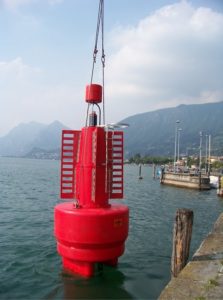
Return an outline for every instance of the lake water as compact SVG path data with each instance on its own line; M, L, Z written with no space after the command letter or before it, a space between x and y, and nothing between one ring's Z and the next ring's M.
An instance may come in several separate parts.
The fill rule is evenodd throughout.
M56 251L56 245L53 233L53 214L54 206L60 202L59 195L59 161L0 158L0 295L0 299L148 299L157 299L161 291L170 279L170 263L172 248L172 232L175 213L178 208L188 208L194 210L194 221L191 250L191 255L196 250L213 225L223 208L223 202L216 194L216 190L204 191L198 191L183 189L160 185L159 181L152 178L152 168L145 165L142 169L143 180L138 180L138 166L125 166L125 198L122 202L128 205L130 209L130 229L125 252L119 260L118 268L107 267L90 279L85 279L78 276L72 276L63 272L60 258Z

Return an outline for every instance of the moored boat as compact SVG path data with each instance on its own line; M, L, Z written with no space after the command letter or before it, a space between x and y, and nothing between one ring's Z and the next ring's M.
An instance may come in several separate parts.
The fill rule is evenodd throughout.
M174 186L201 190L208 190L212 187L210 185L210 180L208 176L200 173L194 173L186 172L188 173L182 172L170 172L163 170L160 180L160 183Z

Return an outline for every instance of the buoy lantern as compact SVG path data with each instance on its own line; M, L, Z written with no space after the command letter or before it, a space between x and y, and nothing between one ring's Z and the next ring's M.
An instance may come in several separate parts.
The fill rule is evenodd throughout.
M128 234L129 214L129 210L127 206L119 204L113 204L109 203L109 199L119 199L123 198L123 131L115 130L100 124L100 113L98 125L97 115L94 110L94 106L99 109L98 103L101 103L102 88L100 85L92 84L87 86L85 99L88 104L92 106L92 111L87 117L87 124L81 131L75 130L63 130L62 134L61 167L61 198L69 201L56 205L55 210L55 235L57 242L57 249L62 258L63 268L73 273L77 273L83 276L89 277L94 274L94 266L98 263L106 264L116 266L118 262L118 258L124 253L125 244Z

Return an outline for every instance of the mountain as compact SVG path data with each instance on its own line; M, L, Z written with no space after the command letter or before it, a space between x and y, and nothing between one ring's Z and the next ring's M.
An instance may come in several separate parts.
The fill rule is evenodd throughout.
M43 128L42 129L31 144L31 148L37 147L40 148L47 150L56 149L56 148L60 148L61 138L61 133L62 129L68 129L67 127L58 121L54 121L54 122L48 125Z
M174 156L175 135L176 121L180 120L179 126L182 130L180 133L180 153L190 153L188 154L198 153L200 141L200 131L204 132L203 133L202 141L203 155L205 154L206 142L206 135L211 135L212 154L223 153L223 102L216 103L212 103L195 105L181 105L174 108L168 108L131 116L121 121L130 125L125 131L125 150L126 158L138 153L142 155L151 155Z
M199 132L203 131L202 146L203 155L205 154L206 140L206 135L211 135L212 155L223 153L223 101L216 103L212 103L196 105L181 105L174 108L161 109L132 116L120 121L131 126L125 130L125 157L128 158L138 153L142 155L159 156L166 156L173 157L174 153L176 121L180 120L179 126L182 130L180 132L180 153L197 154L199 151L200 137ZM58 159L60 155L61 131L68 128L58 121L54 121L52 124L46 125L35 122L31 122L27 124L23 123L14 128L5 136L0 139L0 156L12 156L36 158L45 158Z
M24 123L19 124L18 126L14 128L5 136L0 138L0 155L3 156L19 156L17 157L25 156L29 153L33 153L34 149L40 149L47 151L60 148L61 137L61 133L62 129L67 129L67 127L58 121L54 121L54 122L48 125L41 124L36 122Z

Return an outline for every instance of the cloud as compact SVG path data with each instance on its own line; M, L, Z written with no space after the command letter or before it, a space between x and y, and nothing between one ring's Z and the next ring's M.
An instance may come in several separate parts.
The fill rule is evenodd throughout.
M18 8L26 5L30 5L36 3L41 2L41 0L2 0L5 7L9 9L10 10L16 11ZM63 0L47 0L45 2L51 5L54 5L59 4L63 2Z
M85 116L85 108L84 101L82 101L84 94L83 87L67 84L63 82L57 83L54 82L50 84L47 78L45 71L28 65L23 62L22 58L19 57L11 61L0 61L0 97L1 117L0 121L1 135L5 134L12 128L22 122L29 122L33 120L49 124L55 120L59 120L71 127L79 129L80 125L84 122L83 116Z
M21 6L31 4L37 1L35 0L3 0L3 2L4 6L11 10L13 10Z
M1 83L5 82L14 81L20 81L26 79L24 78L28 78L33 75L31 74L39 73L40 71L41 70L37 68L33 68L23 63L22 58L20 57L18 57L10 62L0 61L0 75Z
M48 0L48 1L50 5L54 5L59 4L63 2L63 0Z
M113 117L118 120L124 117L123 110L126 117L132 114L180 104L201 103L219 101L223 101L223 15L205 7L194 8L189 2L183 1L178 3L163 7L139 22L137 26L124 28L120 27L114 29L109 35L109 45L113 53L107 61L106 78L107 95L109 108L113 113ZM117 107L117 111L113 111L113 106Z
M223 101L223 15L205 7L194 8L187 0L170 5L165 6L144 18L136 26L116 27L113 31L106 35L106 48L109 52L106 57L105 80L105 94L106 122L116 122L134 114L182 104L201 103ZM58 66L58 76L54 76L50 67L46 70L27 64L25 58L18 57L9 61L0 61L0 101L1 113L0 124L1 134L5 133L14 126L21 122L28 122L33 120L41 122L48 123L57 119L74 129L78 129L83 125L86 106L83 100L84 94L84 88L79 71L72 75L63 76ZM4 0L4 2L13 6L27 5L41 0L25 0L9 1ZM52 1L48 0L47 3L53 5Z

